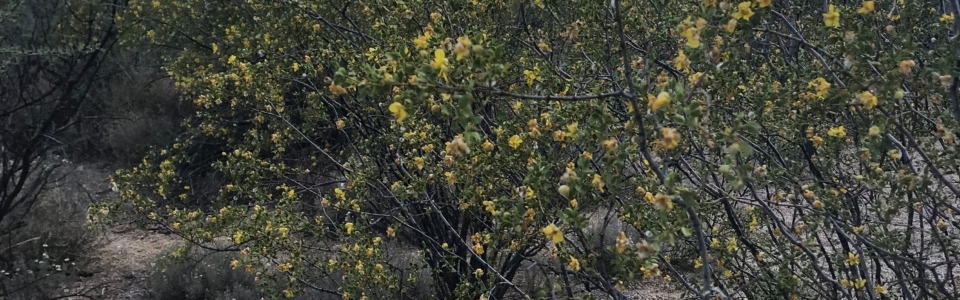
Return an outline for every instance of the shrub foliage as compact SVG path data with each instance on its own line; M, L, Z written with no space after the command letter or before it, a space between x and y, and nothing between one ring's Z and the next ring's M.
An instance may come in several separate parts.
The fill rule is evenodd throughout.
M503 299L507 297L589 297L601 292L622 299L624 287L645 278L662 277L696 298L907 298L955 298L960 225L954 216L958 200L956 131L960 114L956 2L856 1L852 2L750 1L432 1L414 0L310 1L130 1L119 20L131 32L128 42L184 49L164 62L179 89L196 105L196 114L184 123L190 130L173 145L113 177L121 196L91 210L93 221L108 220L129 203L135 213L203 247L220 238L234 242L217 250L240 252L232 266L252 272L259 281L285 283L272 295L290 297L313 289L347 299L423 297L405 292L416 280L432 280L437 299ZM429 278L417 278L387 263L396 250L384 247L386 239L398 239L415 246L431 271ZM611 210L624 231L604 245L589 226L591 217ZM517 272L533 268L549 275L537 290L519 288ZM691 256L669 256L683 246L693 250ZM207 186L188 185L201 172Z

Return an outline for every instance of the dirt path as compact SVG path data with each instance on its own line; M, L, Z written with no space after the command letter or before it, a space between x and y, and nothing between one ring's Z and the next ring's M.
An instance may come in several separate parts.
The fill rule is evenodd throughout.
M147 299L147 280L151 264L160 252L178 245L180 241L176 236L162 234L146 230L134 229L119 233L108 232L102 239L95 253L94 261L88 269L93 275L76 282L74 286L75 291L87 291L91 294L102 299Z

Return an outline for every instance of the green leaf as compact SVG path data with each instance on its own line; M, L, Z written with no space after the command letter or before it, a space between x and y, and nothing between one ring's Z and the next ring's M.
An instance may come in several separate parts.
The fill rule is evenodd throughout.
M758 123L754 122L751 121L751 122L746 123L743 127L746 131L752 134L757 134L759 131L760 126Z

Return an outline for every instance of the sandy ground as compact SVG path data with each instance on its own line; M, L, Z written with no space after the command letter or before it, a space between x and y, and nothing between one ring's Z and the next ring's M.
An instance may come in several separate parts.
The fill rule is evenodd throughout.
M176 236L162 234L151 231L137 229L133 229L117 233L111 232L105 234L100 242L93 262L89 268L91 275L73 284L73 291L88 291L87 294L102 299L144 299L148 298L146 280L149 275L150 264L162 250L177 246L180 242Z

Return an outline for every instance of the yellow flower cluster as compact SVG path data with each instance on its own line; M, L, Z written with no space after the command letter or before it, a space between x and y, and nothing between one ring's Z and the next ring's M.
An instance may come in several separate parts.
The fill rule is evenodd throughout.
M647 94L648 100L648 105L653 112L657 112L660 108L669 104L671 99L669 93L665 92L660 92L656 98L651 95Z
M738 3L737 10L731 16L736 20L743 19L748 20L755 14L751 8L752 3L749 1L745 2Z
M559 243L563 241L564 237L559 227L552 223L542 229L542 232L545 234L547 238L551 239L555 243Z
M677 30L680 34L680 35L686 39L686 44L688 47L696 49L701 45L700 38L700 33L702 29L706 26L706 20L702 18L698 18L696 22L691 21L691 17L688 17L678 25Z
M824 19L824 26L837 28L839 25L840 13L836 11L835 6L831 3L828 7L828 12L822 14Z

